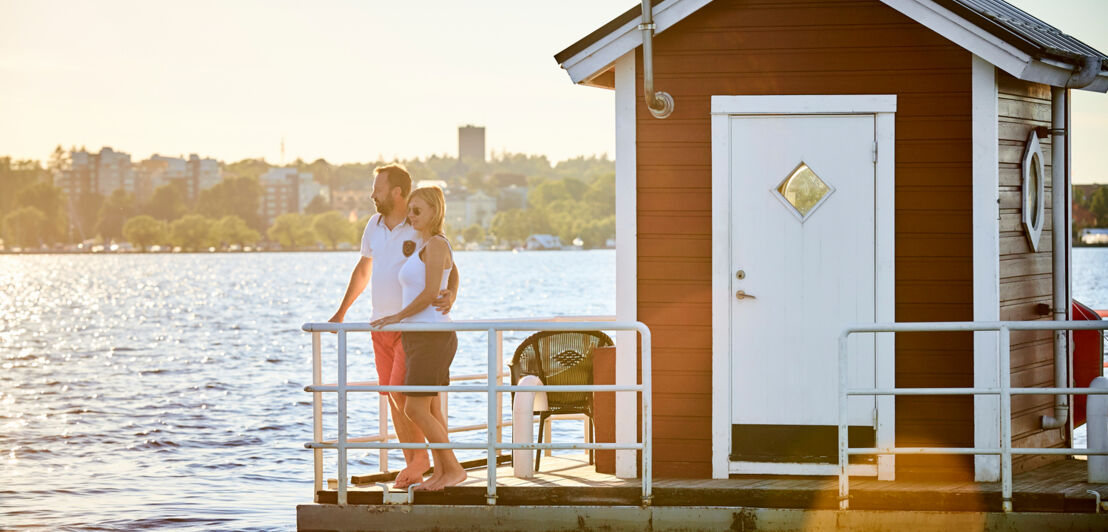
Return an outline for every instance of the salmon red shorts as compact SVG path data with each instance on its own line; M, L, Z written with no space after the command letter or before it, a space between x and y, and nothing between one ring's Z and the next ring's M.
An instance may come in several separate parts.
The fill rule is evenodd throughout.
M403 385L407 369L406 358L401 339L401 333L390 331L373 331L371 334L375 357L375 363L379 379L379 385ZM379 392L380 395L388 395L388 392Z

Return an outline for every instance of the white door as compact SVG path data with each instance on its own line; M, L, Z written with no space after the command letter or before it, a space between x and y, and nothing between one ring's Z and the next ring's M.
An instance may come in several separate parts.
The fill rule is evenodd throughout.
M871 115L773 115L729 117L730 138L731 392L731 463L756 463L749 472L813 473L797 464L835 464L838 416L838 382L837 335L849 323L873 323L875 312L875 117ZM875 400L871 397L851 397L849 405L850 445L872 447L876 428ZM874 387L874 337L854 336L851 341L851 387Z

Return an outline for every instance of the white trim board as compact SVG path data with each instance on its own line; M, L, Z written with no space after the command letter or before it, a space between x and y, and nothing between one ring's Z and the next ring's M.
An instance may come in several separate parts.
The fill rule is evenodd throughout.
M720 113L711 115L712 163L712 274L712 377L711 448L712 478L725 479L730 475L731 399L730 381L731 365L729 324L730 320L730 271L729 230L731 226L730 197L731 183L729 171L731 158L729 115ZM724 293L728 297L715 297Z
M583 83L604 72L620 58L642 46L642 32L637 28L642 19L636 18L600 39L568 59L561 65L567 72L574 83ZM667 0L653 7L652 14L656 35L663 32L710 2L712 0Z
M895 322L895 106L891 112L875 112L875 138L877 146L875 201L875 284L875 322ZM878 334L875 339L875 376L876 386L882 388L895 388L895 334ZM879 414L876 432L876 444L880 447L892 447L895 443L895 396L880 396L875 399ZM878 480L895 480L895 455L880 455L878 459Z
M974 321L999 321L999 217L998 92L995 68L991 63L977 56L972 56L972 157L973 289ZM1000 379L997 356L998 344L998 332L974 332L974 387L999 387ZM999 397L978 395L974 397L974 446L996 448L1000 446ZM979 455L974 457L975 467L975 480L981 482L999 482L1000 468L999 457Z
M632 50L617 60L615 65L616 189L630 192L616 195L616 319L622 321L637 321L637 215L636 100L636 52ZM633 331L616 332L616 382L620 384L637 384L637 334ZM638 441L637 392L616 392L616 442L631 443ZM616 450L616 477L621 478L635 478L637 474L637 452L633 450Z
M886 5L939 34L968 51L1019 79L1056 86L1063 86L1072 73L1073 67L1056 61L1036 59L931 0L881 0ZM642 45L641 32L637 29L640 19L634 19L600 39L566 60L562 65L574 83L586 82L609 69L617 59ZM711 0L668 0L654 6L653 12L657 33L661 33L708 4ZM1101 73L1090 86L1081 89L1102 93L1108 91L1108 73Z
M746 471L749 466L730 462L731 396L730 238L731 218L730 214L731 182L730 116L756 114L870 114L875 116L875 138L878 154L875 170L875 322L895 322L895 95L716 96L711 96L712 176L712 467L712 478L725 478L738 467ZM893 387L895 382L895 337L889 333L876 336L876 387ZM891 447L895 442L895 402L892 397L878 398L879 417L876 438L877 447ZM880 456L876 470L879 479L893 480L895 472L895 456Z
M862 114L891 113L896 111L896 97L888 95L759 95L723 96L711 96L711 114L767 115L788 114Z

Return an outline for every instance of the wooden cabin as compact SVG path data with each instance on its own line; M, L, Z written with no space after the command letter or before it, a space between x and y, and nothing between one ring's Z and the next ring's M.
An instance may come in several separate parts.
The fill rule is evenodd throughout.
M653 2L653 86L674 98L672 115L656 119L644 103L644 60L639 5L554 56L575 83L615 91L617 148L617 320L641 320L653 331L654 471L657 477L725 478L733 474L832 474L834 466L837 416L837 335L849 323L1053 319L1056 302L1052 193L1054 144L1066 127L1051 131L1054 114L1067 121L1069 110L1061 107L1070 88L1108 92L1108 56L999 0L657 0ZM995 333L902 333L852 337L850 383L857 386L966 387L999 383ZM1000 446L995 396L851 398L849 420L851 446ZM852 464L855 474L903 478L934 475L996 480L997 458L960 456L888 456ZM1012 335L1012 386L1054 386L1056 376L1051 332ZM1012 409L1014 446L1067 447L1071 427L1044 429L1041 417L1053 415L1053 396L1017 396ZM634 337L618 339L617 372L625 381L636 376ZM618 406L617 439L635 437L633 402ZM634 455L620 451L616 474L634 477ZM1050 457L1017 457L1016 470L1035 468Z

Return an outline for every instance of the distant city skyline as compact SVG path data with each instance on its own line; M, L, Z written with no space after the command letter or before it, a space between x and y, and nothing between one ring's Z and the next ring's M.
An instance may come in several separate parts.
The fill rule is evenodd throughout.
M602 89L574 86L552 56L634 5L633 0L566 0L554 3L523 3L507 0L472 2L341 2L243 1L151 2L120 0L85 2L0 0L0 141L0 156L46 160L56 145L97 150L105 146L130 153L137 160L154 155L198 154L228 162L261 157L273 164L322 158L334 164L458 154L457 127L470 124L486 128L486 151L540 154L555 162L582 155L614 154L613 92ZM1074 91L1074 182L1108 182L1099 158L1108 141L1108 95ZM1009 0L1013 4L1102 51L1108 51L1108 2L1100 0Z

